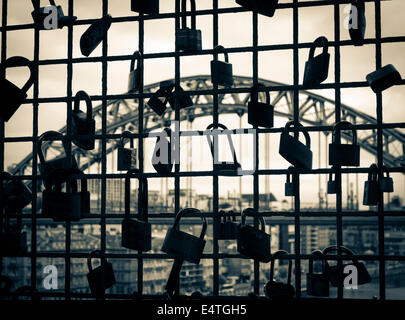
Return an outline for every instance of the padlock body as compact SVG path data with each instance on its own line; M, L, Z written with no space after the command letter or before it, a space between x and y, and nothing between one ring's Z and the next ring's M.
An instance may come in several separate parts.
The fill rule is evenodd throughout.
M387 192L389 193L394 191L393 183L393 179L390 177L383 177L380 182L381 191L383 192Z
M94 269L87 274L88 283L92 294L98 296L99 296L105 293L105 290L113 286L116 282L114 272L111 263L107 262L105 264L98 267Z
M24 208L31 202L32 198L32 194L28 187L21 181L9 181L6 183L4 183L3 190L3 200L6 205L11 212L19 212Z
M197 51L201 51L202 47L201 35L201 31L196 29L184 28L176 30L176 47L178 51L190 52Z
M313 296L329 297L329 280L328 275L324 273L320 274L307 273L307 294Z
M317 85L321 83L328 78L328 74L330 57L329 53L322 53L317 56L308 59L305 65L304 77L303 84L306 85Z
M179 95L178 99L179 109L183 109L188 107L193 106L193 102L190 96L187 94L183 92L180 92ZM168 99L170 105L173 110L175 110L175 100L174 95L170 95Z
M237 251L243 255L249 258L257 260L261 262L265 263L269 262L271 257L270 246L270 235L261 230L260 230L248 225L239 225L237 241Z
M286 182L285 185L285 196L294 196L294 187L293 183L289 182Z
M350 264L345 264L342 266L342 270L344 270L346 266L350 265L354 265L357 269L357 284L360 285L366 284L371 282L372 280L370 275L364 264L365 263L356 262L358 263ZM328 275L330 282L333 287L338 287L339 283L339 275L337 267L337 265L332 265L334 266L327 266L326 271ZM341 281L343 287L344 280L347 276L348 274L341 274Z
M42 196L42 215L47 218L51 218L55 221L79 221L81 216L81 198L80 193L68 193L50 190L44 189Z
M160 116L166 111L166 107L165 103L161 100L162 98L163 97L158 97L154 95L148 100L147 105L157 114Z
M90 55L93 51L103 40L107 33L107 32L111 25L111 17L107 15L94 23L85 31L81 37L80 42L80 46L82 54L86 57Z
M365 181L364 189L363 204L363 205L372 206L377 205L379 200L379 183L376 181Z
M227 222L221 222L219 226L220 228L218 238L220 240L233 240L237 239L238 230L238 226L235 222L229 221L225 221Z
M336 181L328 181L327 188L327 194L336 194L337 192L337 190Z
M73 111L72 118L72 134L74 137L72 141L76 145L80 148L86 150L93 150L95 146L95 138L94 140L95 130L95 120L93 119L90 120L90 124L88 124L86 119L87 115L83 112L79 110L79 112ZM78 138L77 135L91 135L94 137L85 138Z
M135 91L140 91L141 86L142 70L137 68L137 69L131 71L129 75L128 82L128 92Z
M273 281L270 281L266 284L265 288L266 294L270 299L275 300L280 300L291 299L295 296L295 291L294 287L290 284Z
M76 169L78 168L76 160L73 154L71 157L71 163L70 167L68 163L68 159L66 156L57 158L50 160L45 161L44 163L39 163L39 167L42 177L45 181L48 176L53 173L57 170L63 169L65 170L71 168Z
M286 160L296 167L297 169L310 170L312 169L312 151L305 145L297 139L295 139L286 132L282 132L280 140L279 150L279 154Z
M151 243L152 237L151 224L147 222L135 219L124 219L122 222L122 236L121 240L122 246L129 249L142 251L146 252L151 250Z
M10 119L25 100L27 96L26 93L5 78L0 78L0 95L2 99L2 105L0 109L0 119L6 122L10 120Z
M40 30L51 30L53 29L46 28L44 23L46 18L51 14L51 10L47 13L45 13L45 8L47 7L40 7L39 10L39 15L34 9L31 14L34 21L39 27ZM60 21L64 16L63 10L61 6L57 6L57 13L58 17L57 26L59 29L63 27L63 25Z
M149 1L141 0L131 0L131 11L146 14L159 14L159 0L147 0Z
M393 65L390 64L386 66L371 73L366 76L366 79L370 86L372 90L376 93L381 92L384 90L389 88L394 85L399 83L401 80L401 76L397 70L395 69Z
M213 60L212 62L211 60L211 80L214 85L231 86L233 85L233 77L232 64L222 61L217 61Z
M118 147L118 165L117 169L120 171L127 171L131 169L135 169L137 165L137 149L133 148L130 148Z
M177 256L182 258L186 261L197 264L199 263L205 246L206 241L195 236L184 232L172 227L170 227L163 242L162 251L168 254Z
M269 17L273 17L278 3L278 0L269 0L265 1L257 0L236 0L236 3L247 9L251 10L255 9L261 14Z
M274 107L269 104L258 102L250 101L248 104L248 123L254 126L261 127L270 128L274 126Z
M360 166L360 145L345 144L333 143L329 145L329 165L346 166Z
M364 37L366 28L366 19L364 10L359 9L355 6L353 4L351 8L352 16L349 21L349 34L351 39L354 43L355 46L359 46L363 45L364 41ZM357 15L353 14L353 12L357 12ZM353 20L353 19L357 19L357 23Z
M27 253L27 236L26 232L21 232L18 230L14 230L16 231L5 232L0 233L0 254L4 255L8 255L23 254Z

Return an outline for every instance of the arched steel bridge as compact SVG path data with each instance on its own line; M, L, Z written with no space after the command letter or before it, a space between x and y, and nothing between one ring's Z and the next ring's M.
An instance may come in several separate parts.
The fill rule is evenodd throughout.
M335 109L334 101L316 94L305 91L299 91L299 114L300 122L312 125L333 125ZM125 130L136 131L138 120L137 103L133 100L118 99L107 102L107 134L119 133ZM402 165L405 142L405 135L396 129L385 129L383 135L384 161L386 165L397 167ZM218 110L220 114L235 114L242 115L247 112L247 105L250 95L246 93L232 93L219 96L219 106ZM180 115L182 121L192 121L196 118L212 115L212 95L207 95L192 96L194 107L183 109ZM293 112L293 91L271 92L271 102L275 107L275 116L287 118L292 118ZM146 132L160 128L167 121L174 120L174 111L169 107L162 117L157 116L149 107L145 106L144 115L144 127ZM95 149L91 151L84 151L72 144L72 152L76 157L80 167L84 169L101 160L101 149ZM181 86L187 90L208 90L212 88L209 74L181 78ZM342 103L342 119L358 124L371 124L376 123L376 119ZM376 130L370 134L369 130L358 131L358 142L361 147L372 154L376 154ZM10 170L14 174L31 174L32 158L32 152ZM252 81L251 77L234 76L234 87L252 87ZM49 152L56 157L63 152L62 148L45 141L43 148L45 153ZM102 105L93 108L93 115L96 122L96 130L101 134ZM269 87L276 86L284 86L284 84L259 78L259 82ZM161 83L154 83L144 87L144 93L156 91ZM117 148L117 143L108 143L107 148L107 155ZM63 127L59 131L64 134L67 127ZM264 101L264 94L260 94L259 100ZM343 132L342 137L348 139L351 138Z

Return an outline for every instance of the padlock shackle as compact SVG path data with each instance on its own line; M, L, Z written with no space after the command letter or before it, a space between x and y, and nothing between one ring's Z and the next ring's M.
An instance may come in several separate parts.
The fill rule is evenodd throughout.
M177 229L179 228L180 220L185 213L196 213L200 214L201 219L203 223L202 229L200 235L200 239L204 239L206 233L207 227L207 222L206 218L202 213L200 210L193 208L186 208L181 210L177 213L172 229Z
M291 175L293 175L295 171L295 167L293 166L289 166L287 170L287 183L291 183Z
M251 101L254 102L258 102L258 96L259 92L265 92L266 98L266 104L270 105L270 96L269 91L266 90L266 86L261 83L258 83L251 88ZM260 89L264 89L265 90L260 90Z
M71 184L71 189L72 193L77 193L78 191L78 187L77 180L75 179L71 179L70 176L72 175L81 174L79 175L84 175L84 172L81 170L77 168L72 168L68 170L68 179ZM84 178L80 178L81 186L81 192L87 192L88 190L87 179L83 177Z
M32 62L26 58L24 57L18 56L14 56L9 58L4 62L0 64L0 75L1 75L5 72L7 68L14 67L28 67L30 71L30 76L27 81L21 89L24 93L26 93L32 85L34 81L33 74L33 69ZM5 79L5 74L4 77Z
M45 163L45 158L43 153L43 149L42 145L43 141L56 137L58 139L51 139L51 141L60 140L61 140L64 148L65 154L66 155L67 155L66 148L67 150L68 143L64 138L64 136L60 133L56 131L47 131L42 134L39 138L37 144L37 151L40 161L41 165Z
M322 251L325 256L330 253L333 252L338 252L340 249L344 254L349 255L354 255L354 252L345 246L333 245L326 248ZM358 264L358 260L356 258L352 259L352 261L356 266Z
M100 250L93 250L89 255L87 259L87 262L89 273L93 271L92 262L91 260L94 258L98 258L97 257L98 254L102 254L102 251ZM104 257L100 257L101 261L101 265L102 264L106 262L106 258Z
M135 61L137 61L137 69L138 71L141 67L142 62L141 57L142 59L142 55L139 51L135 51L131 59L130 67L130 71L134 71L135 69Z
M321 250L315 250L310 254L309 263L309 273L312 274L313 274L313 265L315 257L317 256L319 257L318 260L320 259L324 261L323 264L323 272L325 272L327 263L327 261L326 257Z
M256 217L258 218L261 226L261 231L265 232L265 228L266 224L264 219L262 215L257 215L258 213L255 209L251 208L245 208L242 213L241 220L241 224L244 225L246 224L246 216L250 215L248 216Z
M382 170L382 175L384 178L384 171L386 173L386 177L389 178L390 178L390 174L386 166L384 164L382 168L383 172Z
M86 92L81 90L76 93L74 100L74 112L78 113L80 110L80 103L83 99L86 103L86 122L89 127L91 125L92 115L92 102L90 98Z
M375 163L371 165L370 164L368 176L368 180L371 181L374 179L374 181L377 181L378 169L378 167Z
M270 281L273 281L274 275L274 268L275 260L279 258L278 257L283 255L287 255L289 254L287 251L283 250L279 250L273 254L271 259L270 274ZM292 265L292 263L291 259L289 259L288 274L287 283L290 284L291 284Z
M183 29L187 28L187 16L185 15L187 8L186 7L187 0L182 0L181 5L181 10L182 14L183 14L181 18L182 28ZM196 28L196 17L195 13L196 9L196 5L195 0L190 0L191 10L190 10L192 14L191 17L191 29L195 30Z
M338 132L340 132L343 130L351 130L352 132L352 144L355 145L357 144L357 133L353 126L353 124L348 121L340 121L334 125L332 133L332 143L339 143L340 145L340 139L338 142L336 138Z
M228 54L225 50L225 49L222 45L218 45L214 48L214 52L219 53L217 54L222 53L224 53L225 61L227 63L229 63L229 59Z
M289 134L289 130L290 128L295 126L296 125L298 127L303 127L303 125L299 122L298 121L295 125L294 121L288 121L285 126L284 131L287 134ZM304 135L306 143L306 145L310 150L311 142L311 141L309 133L306 131L302 131L302 132Z
M119 144L120 147L124 147L125 144L124 139L128 139L130 142L130 148L134 148L134 142L132 137L129 136L132 135L132 132L125 130L127 131L122 132Z
M130 197L131 199L130 190L130 179L133 177L139 179L138 194L138 213L143 217L140 220L147 222L148 220L148 183L147 178L141 177L139 169L131 169L127 171L125 179L125 219L130 219Z
M309 54L309 59L313 59L314 58L315 50L318 47L323 47L323 51L322 54L327 54L328 52L328 40L326 37L322 36L319 36L313 43L313 44L310 49Z

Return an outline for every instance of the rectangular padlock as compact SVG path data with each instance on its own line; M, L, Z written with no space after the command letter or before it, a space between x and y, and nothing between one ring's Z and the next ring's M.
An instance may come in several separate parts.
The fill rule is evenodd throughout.
M328 181L327 188L327 194L336 194L337 192L336 181Z
M106 261L105 258L102 258L102 264L93 270L92 265L91 259L94 258L95 254L100 253L99 249L91 252L87 260L88 267L89 271L87 277L90 289L92 294L98 297L104 294L105 290L113 286L116 282L116 281L112 265L111 263Z
M370 86L373 91L377 93L384 91L392 86L401 82L401 76L392 64L389 64L367 75L366 79Z
M387 172L388 176L384 177L382 177L380 183L380 187L382 192L390 193L394 191L393 180L390 176L389 178L389 174Z
M364 189L363 204L363 205L372 206L377 205L379 201L379 183L376 181L365 181Z
M303 84L306 85L318 85L327 79L328 75L329 67L330 55L328 52L328 40L324 37L319 37L314 41L314 46L310 48L309 58L305 65ZM316 45L322 45L323 48L323 52L317 56L314 57L314 53L315 51Z
M285 185L285 196L294 196L294 187L293 183L289 182L286 182Z
M131 0L131 11L146 14L159 14L159 0Z
M118 170L121 171L127 171L131 169L133 169L137 167L137 150L136 148L132 148L118 147Z
M151 224L147 222L136 219L124 219L122 222L122 238L121 245L126 248L146 252L151 250L151 245L152 235Z
M211 60L211 80L213 84L215 84L225 86L232 86L233 84L233 77L232 64L221 61L217 61L213 60L212 62Z
M201 51L202 47L201 36L201 30L192 29L188 28L180 29L176 30L176 48L178 51L191 52L197 51Z

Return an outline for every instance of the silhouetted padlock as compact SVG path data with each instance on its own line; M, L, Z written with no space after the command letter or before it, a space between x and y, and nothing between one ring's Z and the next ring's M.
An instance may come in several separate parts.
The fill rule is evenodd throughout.
M5 222L3 226L4 232L1 229L0 238L0 255L8 255L23 254L27 253L27 233L22 231L22 211L12 212L17 214L17 219L15 225L11 225L10 220L10 216L11 212L7 210L4 215Z
M337 185L335 180L333 180L333 172L329 173L329 178L327 186L327 194L336 194L337 192Z
M360 162L360 147L357 143L357 135L356 131L351 123L347 121L340 121L334 126L332 136L332 142L329 146L329 165L336 166L359 166ZM340 140L342 140L337 138L337 135L341 133L342 130L352 130L352 144L342 144Z
M266 284L264 290L267 297L273 300L281 300L292 299L295 294L295 288L291 284L292 262L290 259L288 265L288 270L287 283L279 282L274 280L274 262L279 256L288 254L289 253L283 250L279 250L272 255L271 259L270 276L270 280Z
M192 208L187 208L179 211L176 216L173 226L169 228L167 232L164 240L163 245L161 250L166 253L170 255L174 255L187 261L192 263L199 264L205 245L206 241L204 239L206 232L207 226L207 222L205 216L203 216L200 210ZM179 230L180 220L184 213L193 213L200 214L203 224L201 232L199 237L189 234Z
M54 0L50 0L50 5L57 9L57 28L61 29L65 26L73 25L73 24L78 18L74 16L65 16L62 8L59 4L57 7ZM49 7L40 7L39 12L35 10L31 13L35 24L39 27L40 30L52 30L52 28L47 28L45 25L45 20L51 13ZM36 2L38 2L41 0L31 0L35 9L36 5Z
M193 106L193 102L189 94L186 93L181 86L174 86L175 90L175 91L170 93L168 100L170 105L173 110L175 110L176 106L176 102L175 95L177 95L177 104L179 109L183 109L188 107ZM162 82L161 82L161 88L162 86Z
M329 277L327 273L327 261L325 256L320 250L312 251L309 261L309 270L306 276L307 282L307 294L311 296L318 296L329 297ZM315 258L322 259L323 266L321 273L314 273L314 269L313 264Z
M364 188L363 205L372 206L377 205L379 201L379 195L380 187L377 176L378 176L378 168L376 164L372 164L370 167L368 175L368 179L365 183Z
M279 154L286 160L297 168L297 169L310 170L312 169L312 152L310 149L310 144L311 142L310 137L307 131L303 131L304 136L306 141L305 145L297 139L290 135L288 131L291 126L295 126L293 121L288 121L285 128L281 134L279 148ZM303 126L299 123L297 123L298 128Z
M0 78L0 96L2 100L1 104L0 113L0 119L6 122L12 117L17 110L27 97L27 92L33 84L32 63L27 59L23 57L18 56L14 56L9 58L4 62L0 64L0 74L4 74ZM28 67L30 71L30 75L27 81L21 89L5 78L5 73L7 68L14 67L19 67L21 66Z
M252 87L251 99L248 105L248 123L255 127L262 127L269 128L273 127L274 123L274 107L270 103L270 95L268 91L265 91L266 97L266 103L258 102L258 91L263 88L264 90L265 88L264 84L259 84L256 86Z
M152 164L157 173L164 175L171 173L173 166L171 154L172 150L171 136L171 132L170 128L164 128L161 134L159 134L157 138L155 147L152 158Z
M137 163L137 150L134 146L133 138L128 137L132 133L128 131L124 131L120 140L119 145L117 149L118 156L117 163L117 170L120 171L127 171L132 169L136 169ZM124 145L124 139L126 139L127 137L130 141L130 148L125 148Z
M81 217L83 217L83 214L90 214L90 207L91 197L90 193L88 190L87 178L83 177L80 180L80 193L78 190L78 184L76 179L71 179L70 176L72 174L77 174L84 175L83 171L79 169L70 169L68 175L69 179L69 183L71 183L72 193L76 193L79 192L80 196L80 207Z
M380 182L380 188L382 192L385 192L390 193L394 191L393 181L392 177L389 176L389 172L387 170L385 178L384 176L381 177ZM383 170L386 170L386 168L384 165Z
M87 275L89 286L92 294L98 297L104 294L106 290L114 285L116 281L113 269L112 264L107 261L103 256L101 259L101 265L94 269L93 270L92 263L92 258L96 258L96 254L101 254L101 250L96 250L91 252L87 260L88 268L89 272Z
M228 53L224 51L225 61L213 60L211 62L211 81L214 85L231 86L233 85L233 77L232 64L229 63L228 57ZM213 50L219 53L223 52L224 48L223 46L216 46Z
M174 87L174 85L170 85L172 86L167 86L159 88L156 92L152 94L151 98L148 100L147 105L156 113L161 117L166 110L167 101L168 102L169 101L171 93Z
M366 79L372 90L376 93L381 92L389 88L394 85L401 83L401 76L399 72L395 68L392 64L389 64L367 75Z
M255 10L259 13L266 16L271 17L273 17L278 3L278 0L265 0L267 1L259 0L236 0L236 3L245 8L249 10Z
M328 52L328 41L326 37L321 36L314 41L313 45L310 49L308 61L306 62L304 74L303 85L318 85L327 79L328 75L330 56ZM314 57L316 47L321 46L323 49L322 53Z
M181 25L182 23L181 29L176 30L176 48L178 51L191 52L196 51L200 51L202 48L201 34L201 30L196 30L196 20L195 11L196 7L195 0L190 0L191 8L191 28L188 28L187 25L186 6L187 0L182 0L181 5L181 10L183 15L181 18Z
M159 0L131 0L131 11L146 14L159 14Z
M238 226L236 222L236 217L233 211L232 210L226 213L226 212L222 210L218 212L221 218L222 216L222 220L219 225L219 232L218 239L221 240L232 240L237 239Z
M25 208L32 200L32 193L30 189L20 180L4 180L3 183L3 191L2 198L4 202L3 203L7 210L11 212L18 212ZM11 176L7 171L1 174L4 178L11 177Z
M342 272L340 276L340 280L343 287L344 280L347 275L348 274L344 274L344 270L346 266L351 265L355 266L357 270L357 284L360 285L366 284L371 282L371 277L364 263L360 262L354 258L351 263L342 265ZM332 265L326 264L326 274L328 275L331 285L338 288L339 282L339 274L337 265ZM348 255L353 255L353 252L349 249L343 246L334 245L326 248L322 251L325 256L331 252L336 252L340 249L344 253Z
M148 252L151 248L152 234L151 225L148 221L148 183L146 178L142 178L138 176L139 181L138 194L138 215L141 217L137 219L130 219L130 179L140 171L136 169L134 170L129 170L126 175L125 182L125 217L122 222L122 233L121 242L122 246L129 249Z
M80 42L80 46L81 52L84 56L88 57L99 44L107 37L107 33L111 25L112 21L112 17L108 14L96 21L85 31L81 37Z
M7 276L1 275L0 278L0 300L3 300L4 298L4 297L8 296L10 292L13 285L13 282L11 278Z
M351 9L350 18L348 22L348 28L350 37L353 42L355 46L360 46L364 44L364 38L366 27L365 7L364 0L353 0L351 5Z
M133 92L140 91L142 83L142 75L143 71L142 64L142 56L140 52L139 51L135 51L131 60L130 69L130 71L128 83L128 92ZM135 70L135 61L137 65Z
M285 196L295 196L294 179L294 172L295 168L292 166L291 165L288 169L287 176L285 184ZM292 179L291 177L292 175Z
M270 242L270 235L265 232L265 222L263 216L258 216L259 221L262 229L258 229L252 226L246 225L246 216L249 215L253 216L257 216L259 214L252 208L245 208L242 213L242 218L241 222L238 227L237 246L237 251L241 254L249 258L257 260L265 263L269 262L271 257Z
M80 148L86 150L93 150L95 146L95 121L92 116L92 103L90 98L85 91L77 91L74 102L74 108L72 112L72 134L74 137L72 140L73 143ZM80 110L80 103L83 99L86 103L86 113ZM78 138L79 135L88 135L93 136L86 138Z

